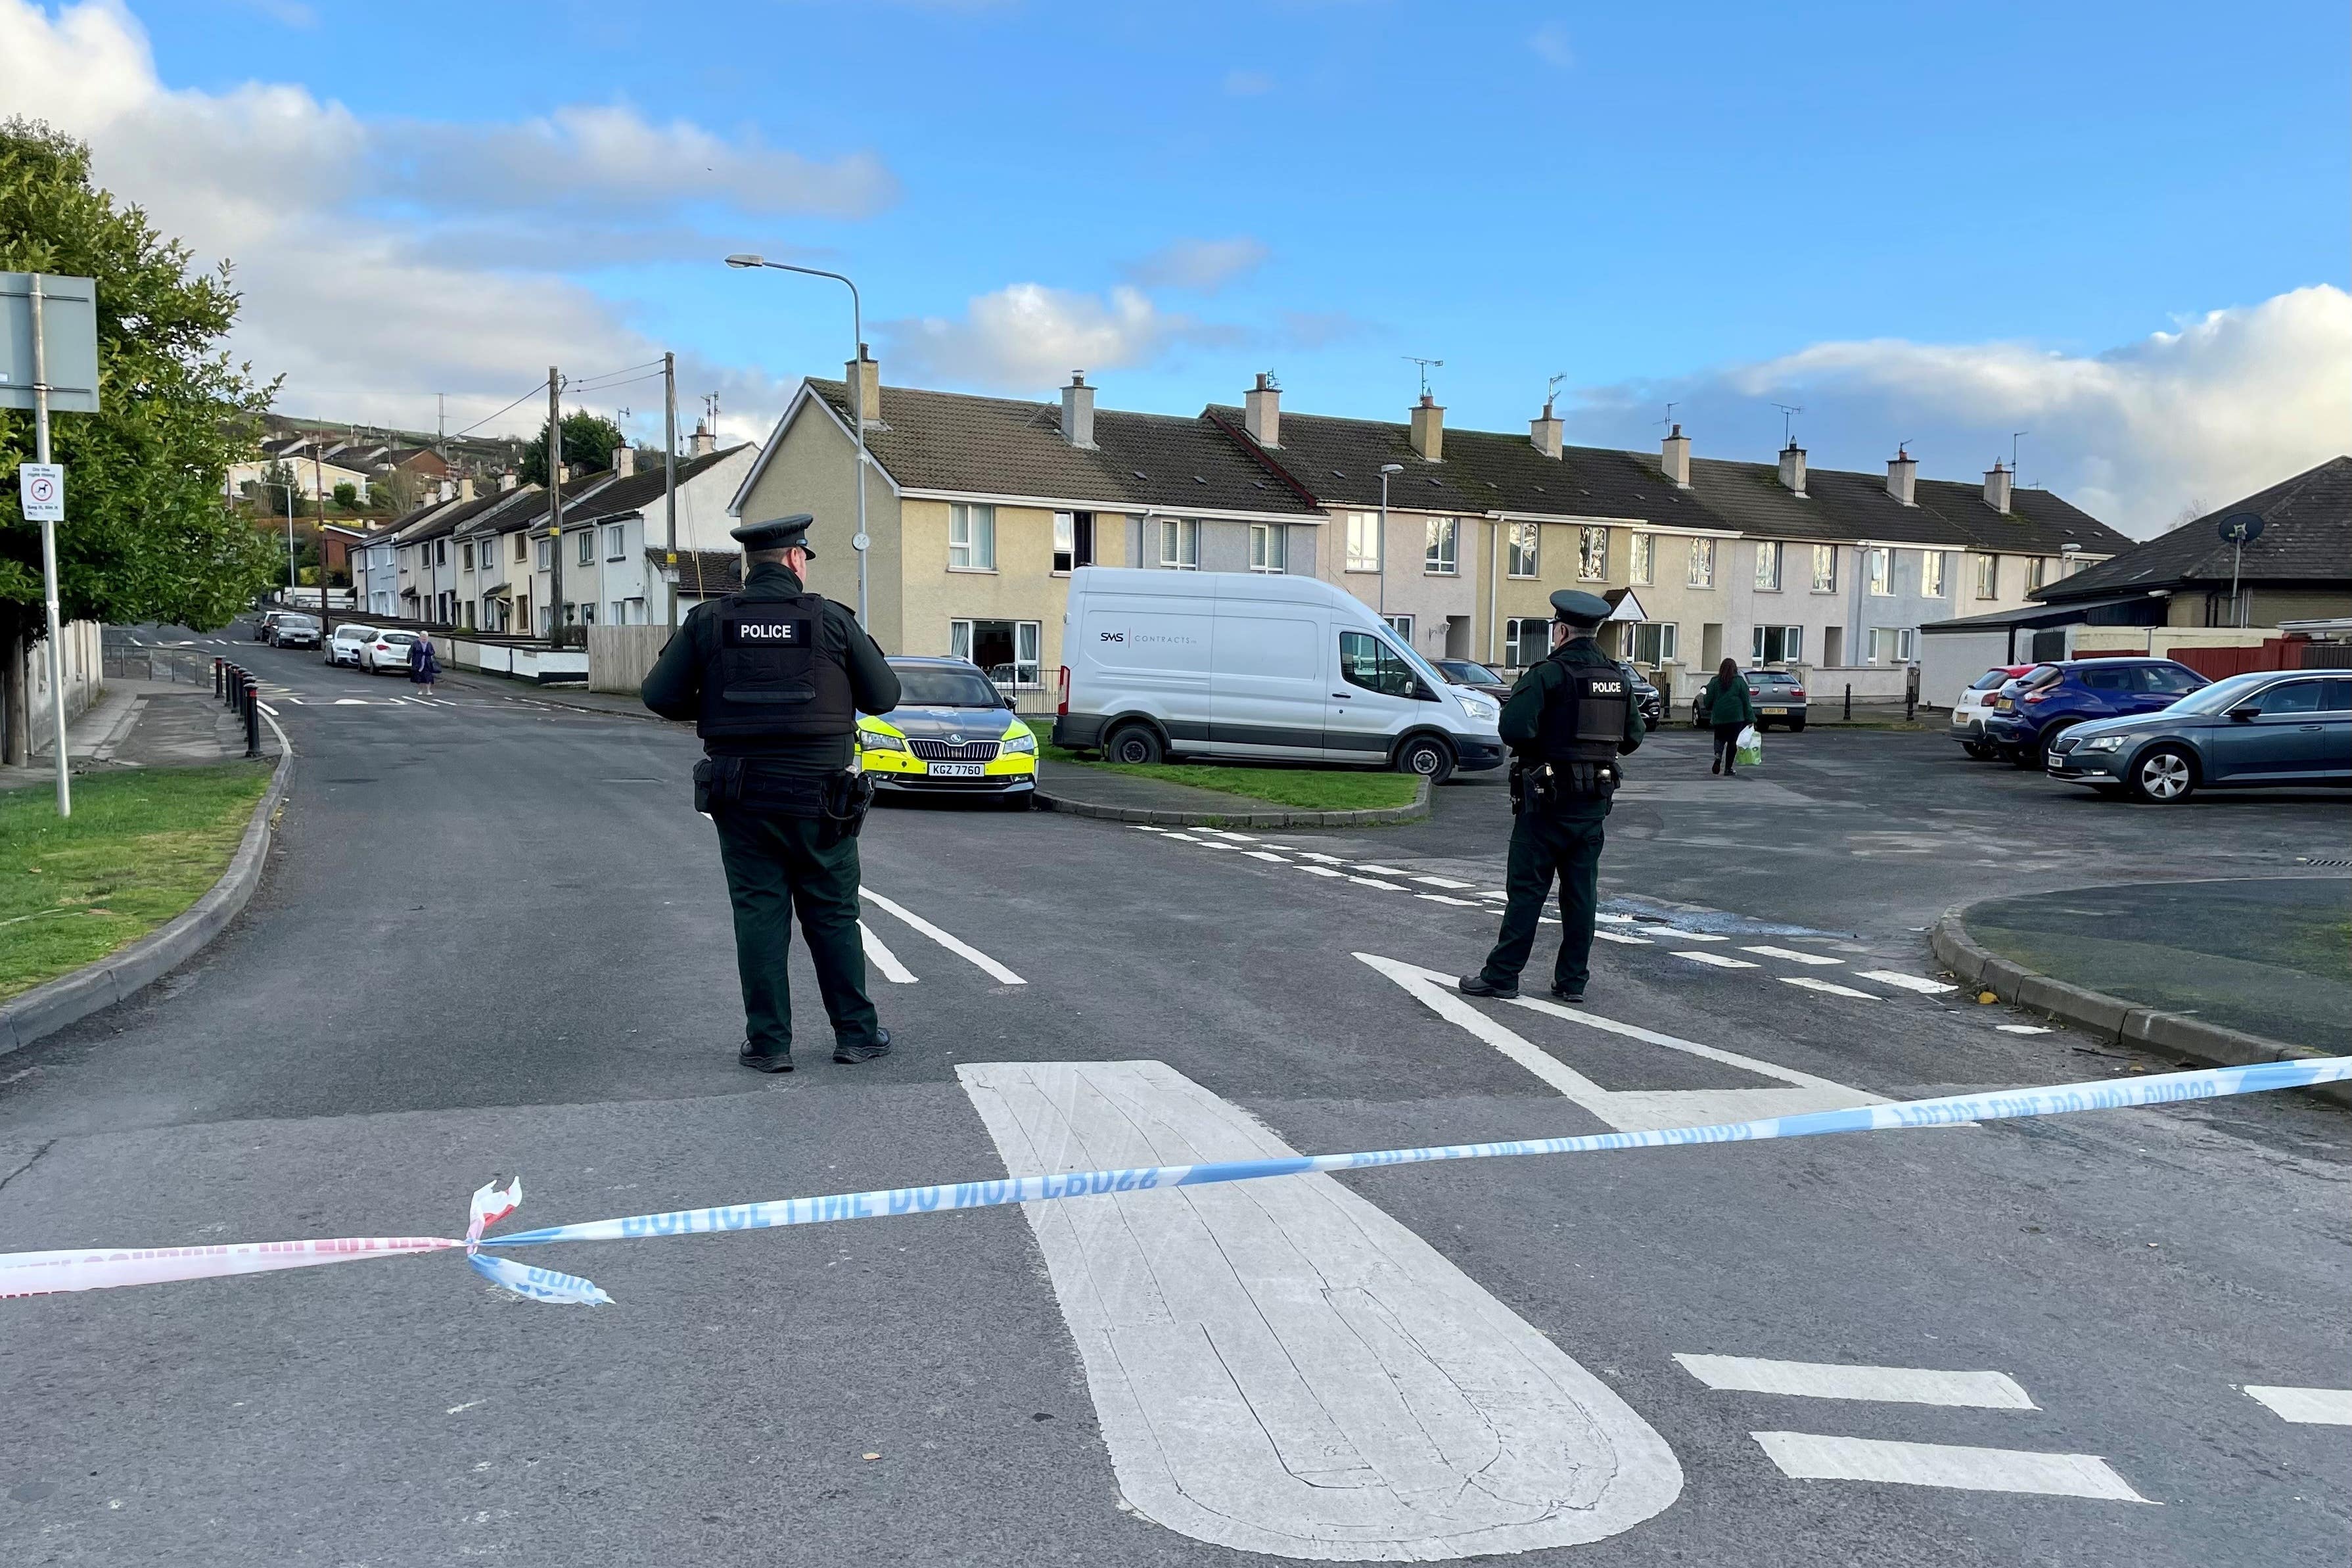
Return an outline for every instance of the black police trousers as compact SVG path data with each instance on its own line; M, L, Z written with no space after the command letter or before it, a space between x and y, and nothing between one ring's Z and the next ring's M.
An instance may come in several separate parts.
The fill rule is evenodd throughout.
M734 804L717 805L713 812L729 885L749 1047L755 1052L782 1057L791 1049L793 1026L788 970L793 915L797 911L824 1005L837 1043L859 1047L877 1043L879 1019L866 989L866 968L860 921L858 840L825 818L769 813Z
M1507 861L1507 902L1498 939L1482 968L1482 977L1492 985L1515 987L1529 958L1546 900L1557 874L1562 936L1552 983L1561 989L1580 993L1587 984L1597 904L1598 863L1604 845L1604 816L1564 816L1528 809L1515 818Z

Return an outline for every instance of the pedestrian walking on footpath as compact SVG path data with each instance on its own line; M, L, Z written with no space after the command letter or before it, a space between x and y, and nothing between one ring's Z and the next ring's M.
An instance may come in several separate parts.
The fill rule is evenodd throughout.
M765 1073L794 1070L788 965L793 918L797 912L835 1038L834 1062L852 1065L886 1055L892 1041L866 992L859 900L858 834L872 797L872 779L854 769L857 715L887 713L899 702L899 679L850 609L805 590L811 516L800 513L732 530L745 550L746 576L740 593L695 605L641 685L645 705L666 718L695 721L708 755L695 769L696 805L717 826L732 909L746 1026L738 1060Z
M1742 731L1756 721L1757 712L1752 692L1733 658L1726 657L1700 695L1697 706L1713 728L1714 757L1710 773L1732 776L1738 738Z
M1480 971L1457 981L1464 995L1515 999L1555 875L1559 878L1561 944L1555 964L1550 994L1571 1005L1584 1000L1598 901L1597 880L1605 819L1622 773L1615 758L1637 749L1645 731L1628 672L1597 647L1593 634L1612 611L1606 600L1575 590L1553 593L1552 652L1523 675L1499 715L1500 737L1515 754L1509 780L1514 820L1507 863L1507 901L1498 939Z
M426 698L432 696L439 670L436 648L431 636L420 636L412 643L409 653L409 678Z

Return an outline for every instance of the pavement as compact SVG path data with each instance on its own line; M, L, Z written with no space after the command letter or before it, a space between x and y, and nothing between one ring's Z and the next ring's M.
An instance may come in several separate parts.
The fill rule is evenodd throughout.
M243 721L205 689L172 681L115 678L106 681L98 702L68 723L68 752L70 769L76 775L123 767L199 765L246 755ZM30 766L0 768L0 789L51 784L54 778L54 745L39 748ZM263 726L262 755L278 755L275 740Z
M2337 876L2095 887L1979 902L1964 912L1965 931L1978 945L2038 973L2144 1005L2187 1014L2222 1027L2338 1053L2352 1051L2352 883Z
M2351 1522L2347 1112L2279 1095L1959 1128L1390 1170L773 1231L540 1248L528 1261L588 1274L617 1304L588 1311L513 1300L445 1256L8 1303L0 1349L0 1560L14 1563L573 1562L1232 1564L1244 1560L1443 1561L1500 1551L1528 1563L2339 1565ZM1428 820L1370 831L1202 832L885 804L862 837L876 992L901 1049L879 1062L765 1079L738 1069L734 955L713 835L688 805L689 731L453 682L434 700L292 652L249 654L299 753L278 850L246 913L200 958L133 1000L10 1056L0 1076L0 1249L451 1231L492 1172L523 1174L521 1226L1052 1168L1139 1147L1184 1159L1597 1131L1721 1111L2130 1077L2158 1062L1948 990L1919 934L1949 904L2102 881L2264 879L2340 840L2341 795L2219 797L2158 813L1963 759L1943 736L1862 731L1775 735L1755 773L1711 779L1704 734L1666 730L1636 754L1603 862L1608 928L1587 1009L1466 1003L1429 979L1474 968L1493 938L1508 809L1491 774L1446 785ZM824 1041L806 965L796 959L798 1028Z

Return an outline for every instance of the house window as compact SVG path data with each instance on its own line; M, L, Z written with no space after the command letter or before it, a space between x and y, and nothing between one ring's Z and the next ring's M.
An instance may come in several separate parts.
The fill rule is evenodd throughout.
M1076 568L1093 564L1094 544L1094 514L1090 512L1055 512L1054 516L1054 574L1066 574Z
M1505 661L1510 668L1526 668L1543 659L1549 651L1549 621L1540 617L1513 617L1506 621Z
M1870 636L1869 662L1873 664L1892 664L1908 662L1914 657L1915 633L1914 628L1873 627Z
M1534 578L1539 574L1539 525L1533 522L1514 522L1509 525L1507 542L1507 575L1517 578Z
M625 559L625 524L610 524L604 528L604 545L607 561L621 561Z
M461 565L464 570L470 571L475 570L474 548L471 541L461 545Z
M1777 592L1781 585L1782 544L1776 541L1766 541L1757 543L1754 585L1757 590Z
M1381 638L1366 632L1348 631L1339 634L1340 669L1343 680L1354 687L1392 697L1413 698L1420 692L1421 680L1401 655Z
M1922 559L1920 593L1924 597L1941 598L1945 593L1946 555L1942 551L1923 552Z
M1433 518L1428 520L1424 565L1425 574L1452 575L1457 574L1457 548L1458 522L1454 518Z
M1894 591L1891 575L1891 552L1885 547L1876 547L1866 552L1869 593L1875 596L1891 596Z
M1795 662L1802 658L1802 626L1759 626L1753 628L1752 657L1754 662L1761 664Z
M1815 592L1834 592L1837 585L1837 546L1827 544L1815 544L1812 548L1811 588Z
M527 558L527 535L518 532L514 537L514 551L513 559L518 563L523 563Z
M623 601L614 601L609 604L610 616L609 624L622 626L629 624L626 603Z
M1414 617L1408 614L1386 616L1382 617L1398 637L1409 647L1412 645L1414 632Z
M1605 579L1607 572L1609 531L1605 527L1585 526L1579 530L1579 581L1598 582Z
M436 565L444 565L447 564L447 540L436 541Z
M2035 557L2028 559L2028 593L2038 590L2045 584L2048 563L2046 558Z
M1159 523L1160 542L1159 565L1165 569L1195 571L1198 567L1198 544L1199 524L1196 520L1163 519Z
M1250 530L1250 568L1253 572L1276 574L1286 572L1286 526L1279 524L1252 524Z
M1690 541L1687 585L1696 588L1713 588L1715 580L1716 541L1708 538L1695 538Z
M1648 585L1654 583L1654 536L1646 531L1634 531L1629 535L1629 578L1633 584Z
M993 505L950 503L949 524L949 569L992 572L996 569L996 518Z
M1640 623L1633 627L1633 656L1635 662L1654 668L1677 659L1678 626L1673 623Z
M538 541L536 568L542 571L551 570L553 563L554 543L552 538L542 538Z
M595 625L595 613L597 606L593 601L577 605L577 612L580 624L586 625Z
M1978 556L1976 595L1979 600L1990 600L1998 597L2000 558L1993 553Z
M1345 570L1350 572L1378 572L1381 566L1380 542L1380 517L1377 513L1351 512L1347 517L1346 532Z
M1041 684L1040 658L1042 622L956 619L950 622L951 656L970 659L998 687L1012 689L1036 689Z
M594 558L594 530L583 528L578 531L575 553L575 563L583 566L593 564Z

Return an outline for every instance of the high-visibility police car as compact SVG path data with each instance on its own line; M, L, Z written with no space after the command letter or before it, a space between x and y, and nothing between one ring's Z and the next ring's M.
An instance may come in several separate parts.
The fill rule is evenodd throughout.
M879 790L992 797L1019 808L1030 805L1036 781L1038 737L1011 711L1012 702L970 661L955 658L891 657L887 661L901 683L900 703L886 715L858 717L858 742L862 766Z

